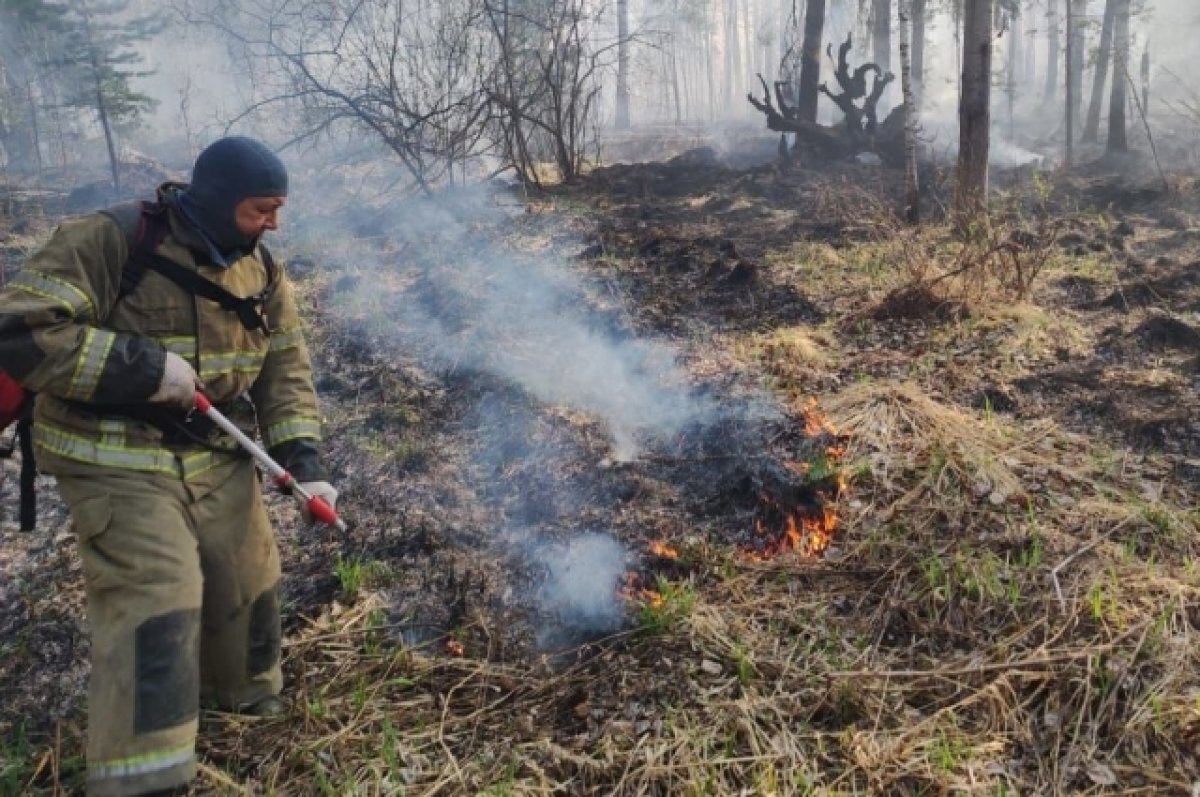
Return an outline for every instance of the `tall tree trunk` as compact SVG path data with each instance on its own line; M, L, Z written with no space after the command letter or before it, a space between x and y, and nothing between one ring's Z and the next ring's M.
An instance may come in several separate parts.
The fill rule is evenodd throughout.
M955 64L955 75L958 90L961 96L962 86L961 80L963 69L963 31L962 27L964 7L963 3L970 0L952 0L952 13L954 24Z
M905 218L912 225L920 222L920 191L917 152L917 114L914 102L909 33L911 0L898 0L899 26L899 45L904 116L904 136L906 189Z
M739 92L738 74L742 64L740 45L740 34L738 22L738 0L726 0L724 29L725 41L725 64L726 68L725 83L725 89L726 108L732 108L734 99Z
M1018 68L1020 61L1020 46L1021 36L1018 31L1019 19L1015 11L1009 10L1007 17L1007 25L1008 51L1006 69L1005 95L1007 108L1008 134L1010 139L1015 139L1015 97L1019 81Z
M1060 48L1058 9L1059 0L1047 0L1048 5L1047 16L1047 52L1046 81L1043 99L1047 102L1055 100L1058 95Z
M630 47L629 34L630 30L629 17L629 0L617 0L618 34L618 61L616 95L615 127L619 130L627 130L630 125L629 104L630 96L629 89Z
M1082 137L1083 142L1096 142L1098 138L1104 91L1109 70L1113 39L1114 20L1117 0L1106 0L1096 65L1087 117Z
M708 85L708 96L703 99L707 101L708 120L716 119L716 75L713 64L716 59L716 55L713 51L713 38L716 34L714 30L706 28L704 32L704 85Z
M84 4L83 9L83 29L91 68L96 107L100 123L104 134L110 165L114 196L119 196L121 191L119 169L114 138L109 116L107 100L104 93L102 70L98 51L94 43L90 22L90 14Z
M1033 31L1030 23L1022 22L1026 30L1022 31L1022 35L1026 40L1024 49L1025 53L1025 59L1022 83L1026 85L1033 85L1037 77L1037 48L1033 39Z
M825 18L826 4L825 0L806 0L803 43L798 103L798 118L803 121L816 123L818 113L821 53L821 48Z
M1076 68L1075 53L1078 46L1076 30L1078 23L1075 13L1077 8L1074 0L1067 0L1065 9L1066 13L1066 61L1065 132L1065 164L1068 168L1073 165L1074 157L1074 140L1076 109Z
M1110 153L1126 152L1128 148L1126 129L1126 99L1128 87L1128 71L1130 40L1129 32L1130 14L1130 0L1115 0L1117 7L1114 22L1114 56L1112 90L1110 99L1108 140L1106 150Z
M1141 81L1142 103L1142 112L1148 121L1150 114L1150 89L1151 67L1151 58L1149 48L1149 42L1147 42L1142 55L1141 64Z
M748 16L745 0L733 0L736 7L735 12L738 21L735 27L735 31L738 38L738 51L740 58L737 69L737 74L741 82L747 75L753 76L755 72L752 40L747 34L747 30L751 25L751 21ZM737 91L734 96L740 96L741 92Z
M676 52L674 46L674 37L672 37L672 47L668 55L671 74L671 82L674 100L675 125L678 126L682 124L683 118L683 112L680 83L680 72L677 61Z
M928 0L912 0L910 9L912 22L911 67L915 108L920 108L924 94L925 78L926 11Z
M992 22L993 0L966 0L963 31L963 63L959 109L960 136L955 207L960 225L966 225L972 219L987 209L988 165L990 138L990 92L992 57Z
M1085 28L1088 0L1067 0L1070 17L1068 32L1067 79L1069 83L1070 95L1068 102L1068 111L1074 131L1078 131L1082 110L1083 75L1085 64L1085 49L1086 45Z
M873 46L872 59L885 73L891 71L891 14L892 0L873 0L872 25L872 36Z
M1008 17L1008 23L1010 39L1010 45L1008 61L1008 72L1014 85L1020 84L1022 77L1022 71L1024 67L1024 44L1020 29L1022 22L1022 17L1019 10L1009 10Z

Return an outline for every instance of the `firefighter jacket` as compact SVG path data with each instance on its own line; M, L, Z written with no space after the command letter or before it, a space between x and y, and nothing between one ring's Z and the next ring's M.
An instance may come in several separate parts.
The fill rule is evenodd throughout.
M225 268L209 263L200 237L169 207L165 237L154 251L242 298L271 289L263 307L269 331L250 329L216 302L194 295L157 272L147 270L134 290L118 298L131 246L126 234L111 216L99 213L64 221L44 247L34 255L0 295L0 366L37 394L33 437L41 471L62 474L75 463L173 475L190 482L237 454L234 444L210 425L154 415L171 412L145 404L162 377L166 352L178 353L194 367L209 398L247 432L258 431L266 448L301 481L326 478L318 457L319 417L310 362L291 285L279 265L272 286L261 247ZM167 202L181 186L168 184L159 189L159 202Z

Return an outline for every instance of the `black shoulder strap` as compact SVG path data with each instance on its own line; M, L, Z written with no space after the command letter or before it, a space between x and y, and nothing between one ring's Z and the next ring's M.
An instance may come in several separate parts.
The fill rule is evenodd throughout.
M279 275L278 268L274 259L266 245L260 242L258 245L258 249L267 274L267 287L266 289L268 297L276 288Z
M216 302L225 310L235 313L245 328L251 330L269 331L262 311L270 286L263 293L248 297L239 297L203 277L196 272L160 255L152 254L143 257L144 267L158 273L194 295Z
M113 219L125 236L129 255L123 267L117 299L118 303L129 295L141 284L147 269L155 271L194 295L216 302L224 309L235 313L247 329L269 331L263 308L278 284L278 268L266 245L259 244L259 250L267 275L267 284L263 293L249 297L239 297L191 270L155 253L166 234L168 227L165 204L135 201L120 204L100 211Z
M165 204L137 201L130 201L100 211L112 219L122 231L126 240L128 253L126 261L123 265L117 297L118 302L130 295L140 284L145 274L145 258L155 250L165 237L168 227Z
M17 422L17 432L21 453L19 513L19 522L21 531L33 531L36 525L37 511L36 480L37 472L32 437L32 401Z

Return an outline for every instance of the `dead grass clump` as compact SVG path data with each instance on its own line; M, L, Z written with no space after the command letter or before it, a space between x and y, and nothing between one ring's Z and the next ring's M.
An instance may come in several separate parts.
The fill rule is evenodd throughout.
M788 388L800 386L813 376L814 370L825 366L829 363L828 341L821 340L809 329L799 326L778 328L768 333L759 334L738 345L738 354L742 357L758 361L767 373L779 380L779 387Z
M806 218L820 220L823 229L835 232L838 241L881 241L891 239L902 224L894 205L882 188L873 190L858 183L852 183L845 177L829 178L816 175L805 192Z
M968 504L984 499L995 506L1025 496L1025 487L1019 469L1043 458L1031 456L1030 442L1037 439L1038 431L1026 430L1019 435L996 418L987 421L959 408L940 404L914 383L866 384L849 388L826 402L833 423L850 438L851 456L861 456L869 466L872 481L901 502L913 501L922 494L939 500L941 509L960 516Z
M960 321L969 316L970 312L966 304L958 300L939 296L930 286L921 284L903 286L888 293L871 311L871 317L877 320L930 320L938 322Z

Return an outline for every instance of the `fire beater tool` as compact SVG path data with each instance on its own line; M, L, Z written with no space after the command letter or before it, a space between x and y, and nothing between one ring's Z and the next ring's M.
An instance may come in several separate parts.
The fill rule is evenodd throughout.
M290 489L308 509L312 517L343 532L347 531L347 525L338 515L335 509L321 497L313 495L300 486L291 473L278 464L264 449L252 440L215 407L205 395L198 391L196 395L196 409L205 415L236 441L272 478L276 485L282 489Z

